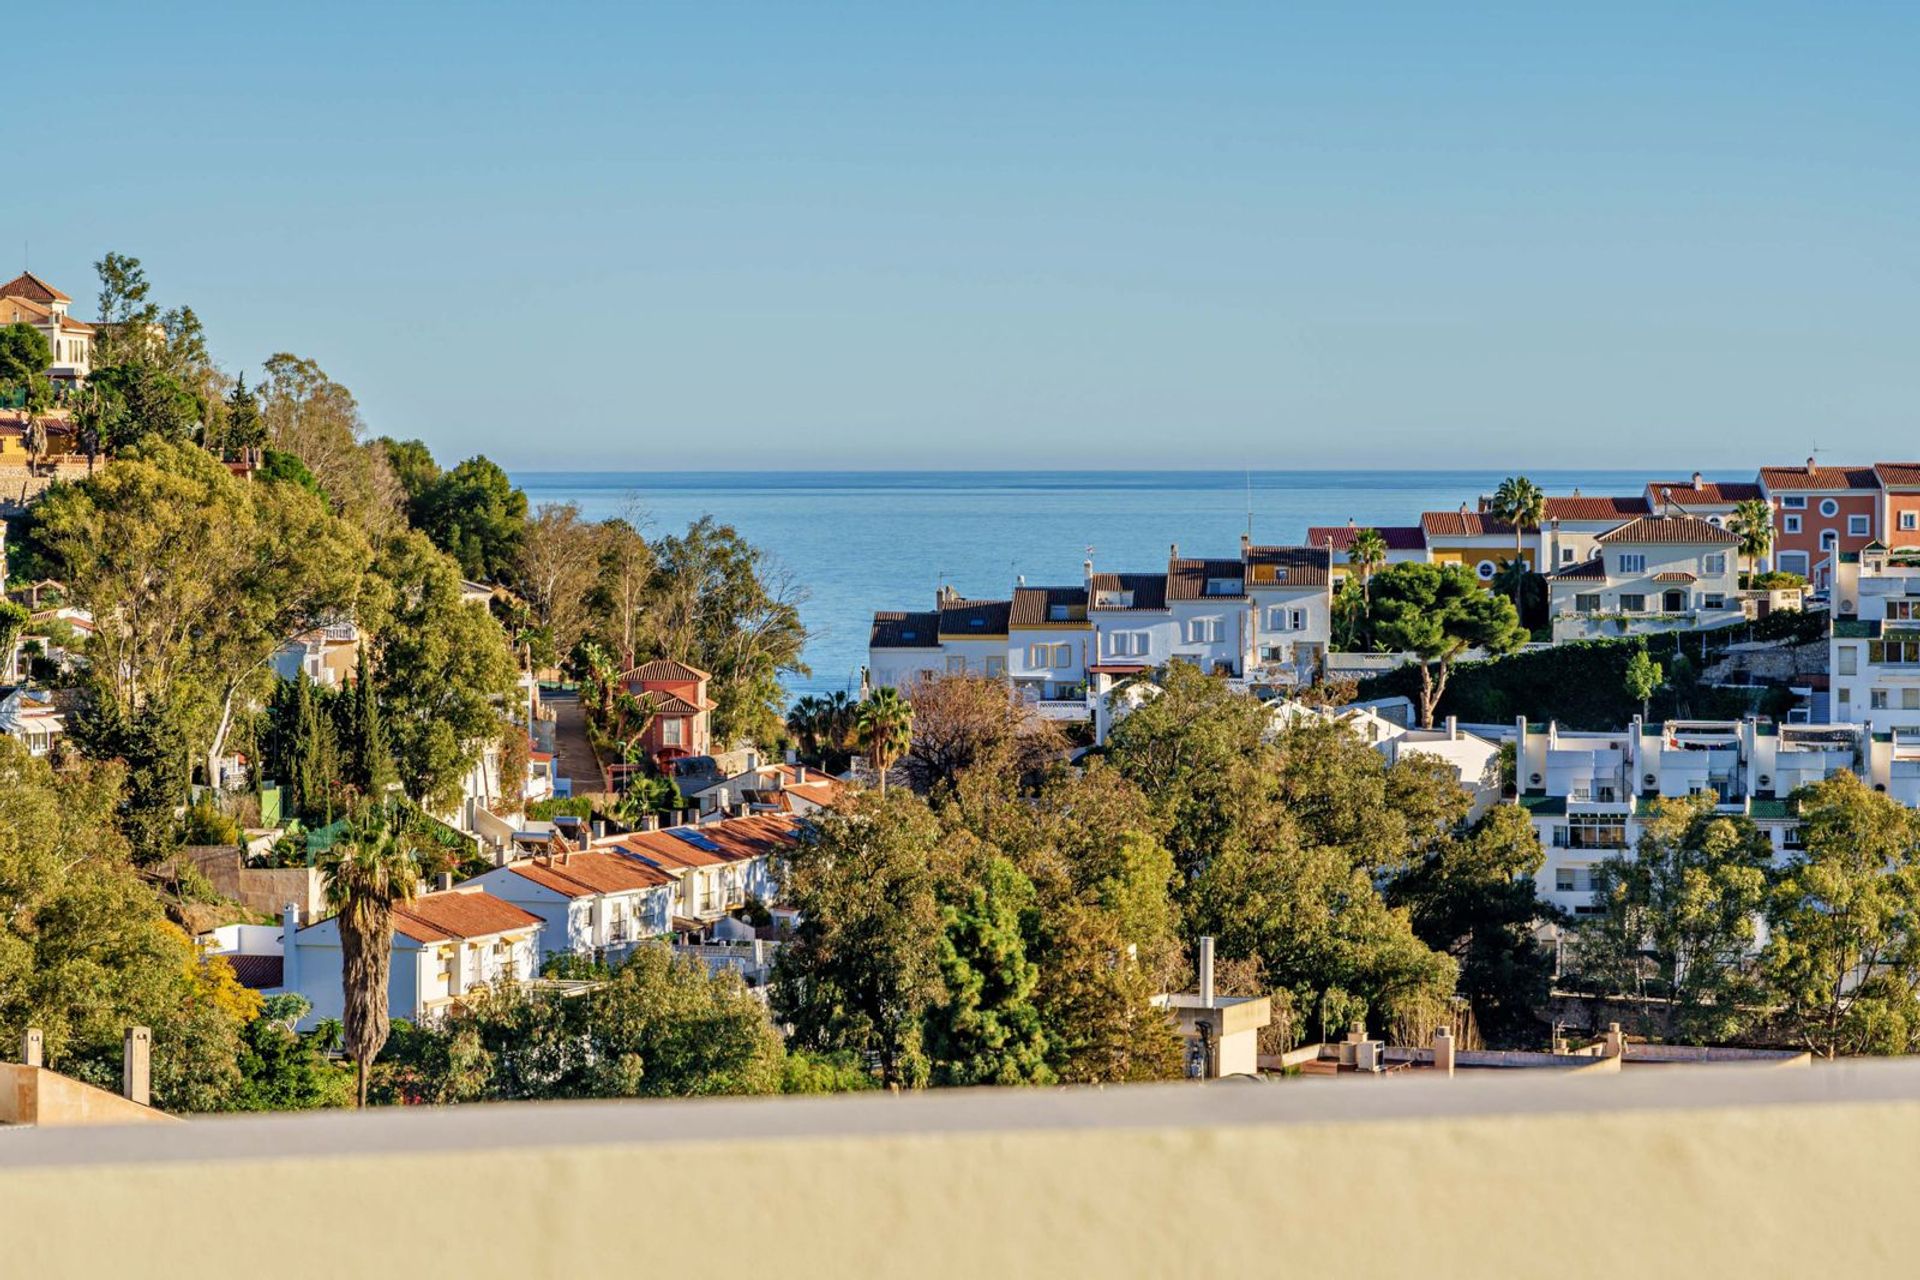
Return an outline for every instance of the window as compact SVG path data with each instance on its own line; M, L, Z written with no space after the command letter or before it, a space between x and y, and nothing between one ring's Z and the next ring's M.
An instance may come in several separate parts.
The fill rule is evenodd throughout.
M1306 611L1302 609L1295 609L1290 611L1289 624L1289 629L1297 631L1306 629Z
M1644 594L1632 593L1620 595L1620 607L1623 612L1637 613L1646 611L1646 598Z
M1243 588L1241 580L1236 578L1208 578L1206 585L1205 594L1212 596L1236 596L1242 593Z
M1189 643L1216 643L1220 640L1222 632L1222 620L1217 618L1195 618L1188 621L1187 638Z
M1032 645L1029 649L1028 664L1032 669L1055 669L1068 667L1071 659L1071 646L1065 643Z
M1885 602L1885 618L1890 621L1913 621L1915 616L1915 601L1904 599L1898 600L1889 600Z
M1149 652L1148 633L1141 631L1108 633L1108 651L1111 656L1144 656Z
M1727 557L1725 552L1707 553L1702 559L1703 576L1720 576L1725 574L1727 565Z
M661 721L661 739L663 746L679 747L685 745L685 722L683 718L669 716Z
M1901 512L1899 516L1899 529L1906 531L1912 531L1920 528L1920 512L1910 510Z
M991 655L984 660L984 666L985 674L991 677L1004 675L1006 671L1006 658Z
M1798 515L1786 515L1783 519L1783 531L1788 534L1798 534L1802 532L1802 517Z
M1618 572L1623 575L1645 573L1646 559L1644 553L1621 553L1618 558Z
M1901 706L1903 710L1920 710L1920 688L1907 687L1901 690Z
M1807 499L1803 496L1782 497L1781 504L1784 510L1805 510Z
M1850 711L1851 703L1851 690L1843 685L1837 691L1837 704L1845 712Z
M1782 552L1778 558L1778 567L1781 571L1795 573L1803 577L1807 576L1808 570L1808 555L1804 552Z
M1832 529L1821 530L1820 537L1820 548L1824 551L1832 551L1837 548L1838 538L1838 532Z
M1562 546L1560 550L1560 559L1562 563L1573 563L1575 553L1573 546Z
M1870 520L1868 516L1855 514L1848 517L1848 535L1854 537L1863 537L1868 535L1870 531Z
M964 674L967 668L965 656L948 656L945 661L946 671L951 674Z
M1555 877L1555 889L1559 892L1570 892L1575 891L1575 869L1568 867L1556 868Z
M1489 581L1494 578L1497 571L1497 567L1492 560L1482 560L1476 566L1476 574L1483 581Z
M1716 514L1708 517L1708 523L1716 527L1722 527L1723 521L1720 515Z
M1596 593L1584 593L1575 595L1574 608L1577 613L1589 613L1598 612L1600 605L1600 595Z
M1726 598L1724 593L1705 593L1703 599L1703 608L1710 610L1719 610L1726 608Z
M1831 518L1837 515L1839 511L1838 502L1832 498L1826 498L1821 501L1819 505L1820 514L1824 517Z
M1048 615L1049 621L1062 622L1071 620L1071 611L1069 606L1064 604L1054 604L1049 606Z
M1837 651L1837 674L1844 676L1853 676L1858 674L1858 646L1847 645L1839 647Z
M1270 606L1267 612L1267 629L1273 631L1281 631L1298 628L1289 624L1294 613L1284 606Z
M1888 709L1888 690L1876 689L1870 690L1870 709L1877 710L1883 710Z

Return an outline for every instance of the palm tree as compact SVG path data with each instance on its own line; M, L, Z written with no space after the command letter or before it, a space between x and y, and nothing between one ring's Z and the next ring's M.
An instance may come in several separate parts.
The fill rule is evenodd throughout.
M337 844L319 860L328 903L335 915L341 942L344 1044L356 1065L356 1105L365 1107L370 1065L385 1043L389 1032L388 991L394 909L413 900L418 891L421 867L410 842L395 834L379 816L364 819L348 839Z
M1735 507L1728 521L1729 530L1740 538L1739 554L1746 559L1750 583L1759 558L1768 554L1773 542L1772 509L1765 499L1756 497L1740 501Z
M858 743L879 776L881 794L885 795L888 771L905 752L911 740L913 717L912 705L891 688L881 688L858 705L855 721Z
M1515 562L1524 564L1524 536L1528 528L1538 530L1545 515L1545 493L1529 479L1523 476L1505 478L1497 488L1489 508L1489 513L1513 526L1516 549ZM1515 611L1521 611L1523 578L1516 578L1514 594Z
M795 738L800 755L810 761L819 758L826 702L816 695L806 695L797 700L789 711L786 720L786 727Z
M1370 580L1373 572L1386 563L1388 552L1387 542L1378 529L1370 527L1357 531L1352 538L1349 549L1349 561L1359 569L1361 575L1363 596L1370 607Z

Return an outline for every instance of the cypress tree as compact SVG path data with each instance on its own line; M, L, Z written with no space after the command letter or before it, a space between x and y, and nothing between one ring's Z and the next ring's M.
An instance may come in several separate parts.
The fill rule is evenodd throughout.
M354 694L351 704L351 725L348 767L351 771L351 781L369 797L377 796L394 780L395 770L387 744L376 693L371 676L367 642L363 639L358 652Z

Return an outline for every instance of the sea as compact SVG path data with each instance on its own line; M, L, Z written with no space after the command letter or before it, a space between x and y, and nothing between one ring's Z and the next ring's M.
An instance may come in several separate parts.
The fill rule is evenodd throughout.
M734 527L805 588L801 614L810 635L804 656L811 674L788 677L790 696L858 689L871 615L876 609L928 609L943 582L967 597L1005 598L1021 574L1030 585L1078 583L1088 558L1098 571L1163 570L1172 543L1186 556L1236 556L1243 531L1261 543L1299 543L1311 524L1416 524L1421 511L1454 509L1494 490L1507 471L1352 470L1348 471L1016 471L864 472L860 471L514 472L532 505L575 503L586 517L636 516L644 533L656 538L708 514ZM1527 471L1548 494L1634 495L1649 481L1683 478L1626 471ZM1708 479L1747 479L1751 473L1725 473Z

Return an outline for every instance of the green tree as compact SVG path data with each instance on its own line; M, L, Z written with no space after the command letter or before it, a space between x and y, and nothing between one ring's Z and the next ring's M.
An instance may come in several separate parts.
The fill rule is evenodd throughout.
M364 820L351 838L332 845L318 864L324 881L327 901L337 923L341 944L344 1044L355 1065L355 1105L367 1105L369 1070L389 1035L389 981L394 909L414 899L420 881L420 863L408 842L376 818Z
M1352 538L1348 552L1349 562L1358 569L1363 599L1370 605L1370 586L1372 575L1387 563L1388 546L1385 538L1378 529L1369 527L1358 530Z
M411 523L430 538L435 545L453 557L466 577L487 582L509 582L527 534L527 500L499 466L482 456L466 460L428 484L407 506Z
M861 702L856 718L858 741L878 779L881 793L885 795L889 771L907 751L913 735L914 712L912 704L903 699L891 688L880 688Z
M1661 664L1655 662L1645 648L1639 648L1631 655L1626 666L1624 688L1629 697L1640 703L1643 723L1648 719L1650 714L1649 707L1651 696L1662 686L1664 674Z
M0 673L9 668L18 641L31 620L31 612L25 607L0 596Z
M227 451L262 447L266 441L266 428L260 412L258 396L248 388L243 373L228 394L222 444Z
M0 734L0 1037L13 1044L28 1026L44 1031L47 1066L97 1084L118 1088L123 1032L131 1024L151 1027L154 1103L167 1111L207 1111L229 1106L243 1082L236 1064L241 1028L258 1011L258 996L237 985L225 960L202 961L187 935L167 919L158 899L134 869L114 811L121 789L120 767L83 761L57 771L12 739Z
M1664 1037L1696 1042L1718 1042L1735 1035L1748 1021L1746 1007L1761 994L1753 956L1759 915L1767 898L1771 844L1747 817L1716 813L1716 796L1711 794L1658 801L1644 823L1633 857L1610 857L1593 869L1594 901L1602 910L1581 923L1575 962L1584 980L1602 992L1639 998L1649 1030Z
M682 534L661 539L655 547L655 566L649 597L650 648L658 655L685 662L712 674L709 691L716 705L711 717L713 738L721 745L740 741L777 742L782 734L785 696L780 676L810 674L800 656L807 636L798 612L805 595L788 573L771 562L766 553L746 542L733 528L703 516Z
M374 442L383 452L409 504L415 500L441 477L441 471L427 445L419 440L398 441L388 437L381 437Z
M14 323L0 327L0 391L16 394L30 411L42 406L45 374L52 362L51 349L45 337L34 326L24 323Z
M935 1083L953 1085L1049 1083L1055 1078L1048 1064L1048 1046L1034 998L1040 971L1027 957L1023 920L1037 914L1033 884L1005 857L989 856L960 902L945 908L945 929L939 942L939 967L947 996L929 1010L926 1044Z
M1390 566L1374 578L1372 613L1376 637L1389 648L1414 654L1419 660L1419 703L1422 726L1430 728L1458 655L1475 646L1495 655L1515 651L1526 638L1512 603L1481 588L1471 571L1459 564L1402 563Z
M1728 521L1728 529L1739 538L1739 554L1746 560L1749 576L1753 574L1760 559L1768 555L1773 545L1774 535L1771 506L1766 499L1757 497L1743 500L1737 503Z
M377 555L359 613L364 637L371 637L375 650L371 676L398 776L410 796L438 813L458 802L462 778L498 733L498 704L512 695L516 668L503 631L487 609L463 597L458 567L417 532L390 539Z
M361 444L364 426L356 400L349 389L330 378L316 362L283 352L268 357L258 389L260 418L267 446L299 457L313 475L334 511L375 540L396 532L402 521L403 493L383 448Z
M354 1099L352 1073L325 1056L319 1032L301 1035L293 1029L312 1007L309 1001L297 994L289 993L265 998L260 1014L245 1025L241 1035L241 1052L237 1063L243 1080L230 1109L248 1111L288 1111L351 1106Z
M369 644L362 642L356 656L356 676L351 697L351 730L347 761L347 779L365 795L371 797L379 795L396 777L391 753L388 747L378 697L369 662Z
M110 251L94 264L100 287L97 302L98 319L94 363L96 368L144 361L149 358L160 316L159 306L150 300L151 288L139 259Z
M865 795L814 816L811 835L788 856L786 897L801 912L800 928L778 957L770 998L775 1015L792 1028L789 1044L809 1052L852 1052L873 1065L883 1084L894 1087L923 1085L927 1072L923 1035L928 1012L944 993L938 961L944 926L933 862L944 844L940 823L926 806L908 793L886 797Z
M1490 514L1512 526L1515 538L1515 565L1525 564L1524 539L1527 529L1538 530L1544 518L1546 498L1544 492L1525 476L1507 477L1497 488L1489 508ZM1513 602L1517 615L1523 611L1521 583L1515 583Z
M1825 1057L1913 1053L1920 1044L1920 817L1887 795L1874 792L1852 772L1842 772L1797 796L1804 846L1781 873L1767 901L1768 940L1762 959L1765 977L1794 1036L1810 1050Z
M1516 805L1497 805L1467 833L1440 842L1389 882L1385 895L1390 905L1407 909L1412 930L1428 946L1452 957L1459 966L1458 991L1468 1002L1481 1035L1496 1046L1530 1047L1541 1043L1543 1028L1535 1010L1544 1006L1551 991L1552 955L1536 941L1535 930L1555 914L1535 895L1533 880L1545 858L1527 811Z

